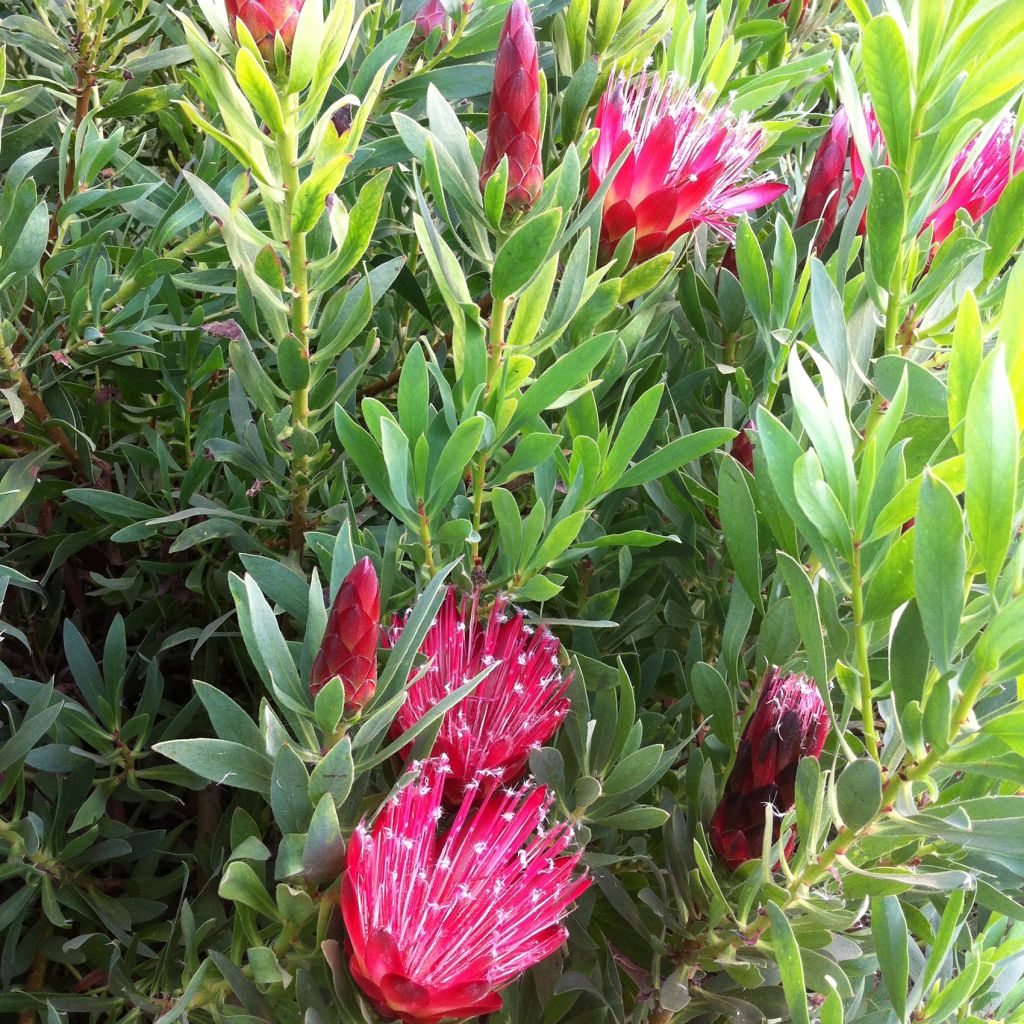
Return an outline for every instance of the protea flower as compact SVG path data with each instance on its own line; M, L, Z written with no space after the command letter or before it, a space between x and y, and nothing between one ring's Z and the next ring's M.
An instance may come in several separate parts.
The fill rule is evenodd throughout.
M380 599L378 578L369 557L363 557L344 579L333 602L321 647L312 665L310 691L314 697L334 676L340 677L344 686L347 711L359 710L372 698L376 688L377 668L376 658L379 633Z
M225 0L229 24L234 35L236 19L240 19L252 35L265 59L273 59L275 34L281 36L286 48L290 49L305 0Z
M778 841L782 816L794 806L797 766L802 757L819 757L830 727L827 711L814 681L803 675L783 675L774 667L765 678L754 713L748 722L740 741L735 762L720 802L711 820L709 838L713 849L731 871L761 854L765 823L765 806L771 806L774 816L772 843ZM796 838L794 833L787 842L786 855L791 854Z
M527 0L513 0L499 39L490 104L485 151L480 176L480 185L482 190L504 157L508 157L508 178L505 206L510 209L529 208L538 197L542 184L538 49L529 7Z
M426 39L435 29L444 27L447 17L447 11L441 0L427 0L416 13L413 19L415 25L413 38L417 40Z
M401 734L450 693L492 665L496 665L474 691L444 716L433 750L446 756L449 764L448 795L454 801L461 799L463 789L481 774L508 784L523 775L531 749L549 740L568 713L570 703L565 694L570 678L563 678L559 665L560 642L544 627L536 629L525 622L522 612L506 613L506 598L497 598L485 625L478 617L478 595L458 601L454 588L449 589L419 651L427 660L426 670L417 678L420 668L413 668L413 682L391 728L393 737ZM404 621L396 619L385 642L392 645L398 640Z
M786 186L765 176L746 181L742 180L765 144L763 132L744 117L738 119L725 109L712 111L692 92L671 76L663 82L644 73L631 81L621 74L613 78L599 104L595 120L600 135L593 152L590 176L591 198L627 146L634 144L605 196L601 230L602 253L606 259L623 236L635 229L633 261L641 261L666 250L680 237L703 222L730 241L734 239L733 221L738 214L767 204L786 192Z
M820 221L814 244L814 249L818 252L834 231L842 190L845 169L850 149L851 136L848 116L841 106L836 112L813 160L803 198L796 221L796 227Z
M954 159L942 196L925 217L921 230L931 226L934 245L940 244L953 230L957 210L964 209L975 223L995 205L1010 179L1024 169L1024 147L1012 155L1013 115L1002 116L992 136L983 142L980 136L963 148ZM827 148L828 135L813 160L807 192L811 194L811 182L816 179L815 195L839 194L847 157L840 162L838 156L841 150L848 152L852 188L847 202L852 203L866 175L864 163L856 146L852 142L847 124L845 138L837 136L834 146ZM864 100L864 114L872 150L879 152L883 162L888 163L883 134L869 100ZM824 244L835 225L834 211L831 220L824 217L816 244ZM814 219L813 205L806 218L802 206L798 225ZM866 226L866 214L858 229L863 232Z
M361 822L348 846L340 899L353 978L380 1013L408 1024L429 1024L470 1018L502 1009L501 988L556 950L568 935L562 923L571 903L588 888L589 878L573 874L581 853L568 851L571 827L563 823L546 830L544 823L552 799L544 788L526 785L512 792L489 779L479 801L463 801L447 831L439 830L448 765L442 756L412 767L417 777L386 804L371 828Z

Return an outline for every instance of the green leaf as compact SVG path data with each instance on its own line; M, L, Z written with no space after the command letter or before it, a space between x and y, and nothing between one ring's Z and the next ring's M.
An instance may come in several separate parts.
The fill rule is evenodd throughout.
M799 947L792 928L783 911L777 904L769 902L766 907L771 927L770 935L776 962L778 967L787 1004L794 1024L810 1024L804 974Z
M940 671L946 673L951 666L964 605L966 554L963 519L960 506L951 490L926 468L920 488L915 530L914 577L917 601L930 650Z
M894 895L874 897L871 902L871 932L887 991L898 1021L905 1018L909 972L909 932L899 900Z
M661 827L669 816L668 812L660 808L645 805L641 805L606 817L594 822L602 827L611 828L623 831L650 831Z
M632 466L620 477L616 487L620 489L641 486L697 459L721 446L734 437L736 432L728 428L708 428L677 438Z
M309 787L309 776L304 763L290 743L283 743L276 755L271 777L270 800L274 818L282 833L301 833L307 830L313 809L308 793Z
M911 123L912 109L910 68L906 45L899 24L891 15L885 14L871 19L863 33L862 57L865 75L873 107L886 142L886 147L893 165L899 170L906 166L911 140ZM869 162L869 154L862 154L865 162Z
M983 347L982 323L976 299L972 291L968 291L960 301L952 341L952 348L947 375L948 403L948 420L958 446L963 450L963 432L970 394L982 361Z
M47 461L46 453L33 453L12 461L0 481L0 526L6 524L18 511L28 498L40 470Z
M276 134L284 131L284 125L282 109L276 92L263 63L244 47L239 47L236 59L236 77L240 87L252 105L254 110L264 121L269 129Z
M873 820L881 808L882 794L882 784L879 766L874 760L867 758L860 758L849 763L836 781L836 803L844 825L856 831L863 827Z
M485 422L483 416L474 416L459 425L445 444L434 470L428 504L428 512L432 515L439 511L452 497L466 468L476 452L482 436Z
M336 807L340 808L350 793L354 779L354 766L350 739L345 737L334 745L315 767L311 775L309 785L309 798L315 805L325 793L331 794Z
M310 379L310 367L308 353L294 334L288 334L282 340L278 348L278 366L282 383L289 392L297 392L308 386Z
M222 691L202 681L195 681L196 692L203 704L214 730L219 738L259 750L263 749L263 737L257 725L241 707L230 697Z
M261 793L265 797L269 797L272 765L268 758L261 752L234 742L215 739L194 738L168 741L155 744L153 749L208 781Z
M983 270L986 279L990 279L999 273L1024 239L1024 176L1018 173L1011 178L992 211L986 241L989 247L984 256Z
M719 472L719 505L718 512L725 535L727 549L738 579L759 611L763 609L761 590L761 562L756 511L747 481L747 474L737 461L729 456L721 460Z
M813 585L801 564L784 552L778 552L778 563L792 599L797 626L807 654L808 667L827 706L831 709L828 693L828 684L831 678L826 655L821 617Z
M246 906L275 921L279 920L278 909L251 866L243 860L236 860L229 863L222 876L218 889L218 894L221 898Z
M870 196L867 209L868 268L877 288L882 291L889 292L899 256L906 215L902 185L898 175L890 166L880 166L873 172Z
M1018 429L1013 392L1007 375L1003 348L997 348L985 360L971 390L966 415L964 442L966 465L965 503L967 520L991 589L995 587L1008 551L1014 526L1018 472Z
M303 874L312 882L331 882L338 877L344 864L345 844L341 831L334 800L330 793L325 792L316 805L306 839L302 855Z
M506 299L528 284L544 265L550 248L558 232L561 222L561 209L552 209L531 218L513 232L499 250L493 266L491 292L496 302Z
M751 312L761 332L766 335L771 330L772 300L767 267L761 248L747 218L743 217L740 221L736 236L736 258L740 281Z
M691 684L695 701L704 715L710 717L710 726L713 732L730 751L735 749L735 707L732 694L727 684L719 672L713 666L700 662L694 666L691 675Z

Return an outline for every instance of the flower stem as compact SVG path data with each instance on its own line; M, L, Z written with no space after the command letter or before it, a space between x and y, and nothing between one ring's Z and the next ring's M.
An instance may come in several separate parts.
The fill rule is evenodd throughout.
M488 360L485 385L485 401L489 398L500 376L504 346L504 339L509 302L507 298L494 300L489 331L488 352ZM473 503L473 525L475 534L479 537L481 526L484 490L488 452L482 452L475 466L472 470L474 490ZM479 551L480 543L478 538L472 542L472 556L475 565L479 560Z
M431 579L436 573L436 565L433 558L432 547L432 540L429 522L423 501L418 501L418 512L420 527L420 535L424 550L425 564Z
M293 294L291 306L291 331L307 354L310 304L306 242L306 232L293 229L293 215L294 201L300 186L298 159L299 130L298 125L297 96L289 95L284 115L284 131L279 135L278 145L284 189L284 227L289 254L291 286ZM306 527L306 510L308 499L308 456L292 452L290 465L291 485L290 548L301 553ZM309 413L309 385L291 392L292 431L308 429Z
M878 742L874 719L874 711L871 692L871 685L866 626L864 622L864 591L861 564L861 552L859 540L855 540L851 581L857 669L860 685L860 707L863 724L865 746L869 756L877 762L879 758Z

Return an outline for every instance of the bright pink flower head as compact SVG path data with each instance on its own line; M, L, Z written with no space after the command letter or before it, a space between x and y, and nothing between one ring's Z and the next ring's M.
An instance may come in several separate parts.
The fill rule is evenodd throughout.
M531 206L542 188L541 142L538 49L529 7L527 0L513 0L500 36L495 65L495 74L490 103L485 151L480 176L480 186L482 190L504 157L508 157L507 209L522 209Z
M377 651L379 634L380 598L378 578L369 557L364 557L353 567L340 586L330 612L321 648L312 664L310 690L313 697L335 676L340 677L344 686L347 711L359 710L374 696L377 676Z
M264 57L268 60L273 59L275 34L280 34L287 49L290 50L296 29L299 16L306 0L225 0L229 24L234 35L236 19L240 19L252 35Z
M782 816L794 806L796 774L799 761L805 757L819 758L830 727L827 711L814 681L803 675L783 675L774 667L764 681L753 716L749 720L740 741L734 766L727 781L722 798L711 820L709 838L715 853L732 870L761 854L765 820L765 807L770 805L774 810L773 842L778 840ZM787 857L795 844L795 832L787 844Z
M963 208L975 223L995 205L1011 178L1024 169L1024 147L1019 147L1016 154L1012 154L1014 121L1012 115L1005 115L1000 121L993 135L984 144L977 139L958 154L951 169L944 198L935 206L924 223L932 226L935 244L941 243L954 228L956 211Z
M842 191L845 171L850 152L851 136L848 117L844 108L840 107L834 114L829 127L814 157L808 177L807 184L796 221L796 227L821 221L814 244L816 252L821 249L834 230Z
M964 209L975 223L994 206L1012 177L1024 170L1024 146L1012 155L1013 116L1007 113L999 122L995 131L986 142L976 138L958 153L952 165L942 197L926 216L922 228L932 227L934 245L938 245L953 231L957 210ZM882 131L870 101L864 98L864 115L872 150L878 153L883 164L889 163ZM848 141L850 171L853 184L848 200L851 205L866 175L864 163L856 146ZM816 244L823 244L835 225L834 215L830 221L824 218ZM842 172L833 169L837 189L841 187ZM859 227L861 234L866 228L866 212ZM807 220L798 218L798 226ZM808 193L812 190L809 178Z
M429 1024L471 1018L502 1009L501 988L556 950L568 936L562 923L571 905L590 885L587 875L573 877L581 853L570 851L571 827L563 823L546 830L545 821L552 800L545 788L527 785L513 792L488 779L480 801L464 800L447 831L440 829L448 764L442 756L412 767L417 776L383 807L371 829L362 822L350 839L341 889L341 905L353 978L380 1014L410 1024Z
M600 101L594 123L600 134L593 152L590 179L591 198L630 142L634 144L604 199L601 233L602 252L606 259L623 236L635 229L634 261L642 261L668 249L680 237L703 222L731 241L734 237L733 221L738 214L767 204L782 195L787 187L764 176L744 183L743 178L764 146L764 134L744 118L737 119L727 110L709 111L695 95L671 77L663 83L645 73L630 82L623 74L614 78Z
M452 691L496 663L487 677L443 719L433 750L446 756L449 764L448 795L454 801L461 800L463 789L481 774L508 784L525 772L530 750L551 738L569 711L570 703L565 694L571 677L563 678L559 665L560 642L544 627L536 629L525 622L523 613L506 614L506 599L498 597L485 625L478 618L477 596L460 601L451 587L419 650L429 664L421 676L413 682L391 728L393 737L402 734ZM405 621L396 618L386 642L395 644ZM411 679L421 671L419 665L412 670Z

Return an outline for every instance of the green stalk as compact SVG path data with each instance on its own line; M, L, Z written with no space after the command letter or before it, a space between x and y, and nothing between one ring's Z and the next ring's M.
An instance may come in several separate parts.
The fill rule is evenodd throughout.
M860 708L863 722L865 747L870 757L877 762L879 758L878 743L874 719L867 640L867 631L864 621L864 601L860 543L855 540L852 570L852 596L857 668L860 686Z
M489 331L488 358L485 387L485 400L489 398L500 375L504 345L504 339L509 303L508 298L494 300ZM488 452L484 452L480 456L473 470L474 495L473 502L473 526L475 532L479 538L481 526L484 489ZM480 542L476 539L472 545L472 555L474 564L478 563Z
M291 331L307 354L310 304L306 242L306 232L293 230L292 214L295 197L300 186L298 155L299 138L297 96L293 94L287 98L284 114L284 130L277 139L284 189L284 209L285 231L289 254L291 284L293 295L291 306ZM309 487L308 478L308 457L293 453L290 466L291 487L290 548L300 553L304 542ZM309 413L309 385L291 392L292 432L308 429Z

